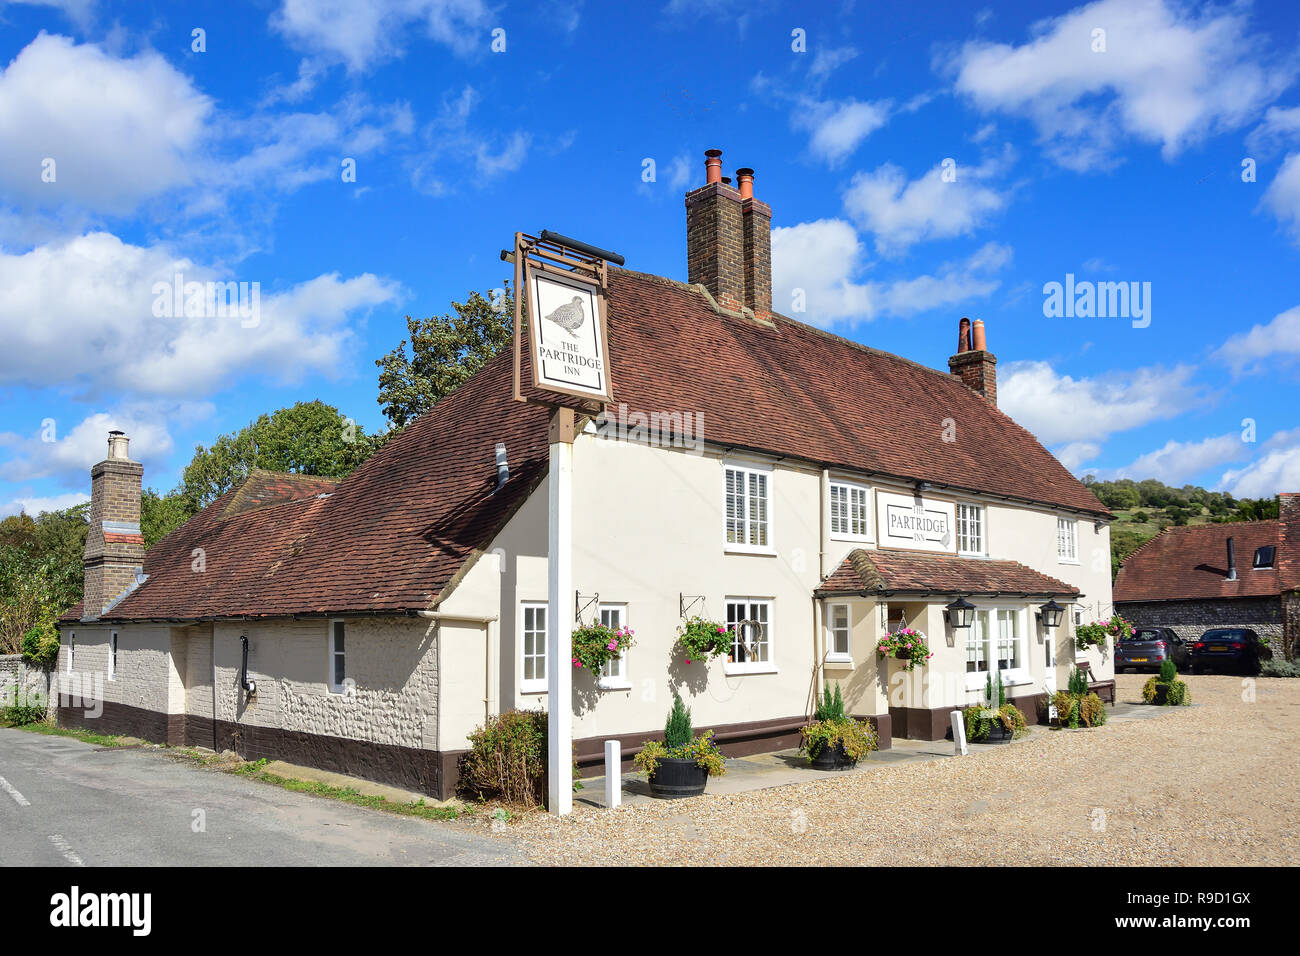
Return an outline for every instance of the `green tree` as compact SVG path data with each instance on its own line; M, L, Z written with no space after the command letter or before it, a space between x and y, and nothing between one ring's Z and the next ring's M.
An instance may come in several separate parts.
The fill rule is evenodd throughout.
M146 549L153 547L164 536L182 525L197 512L185 495L177 490L162 496L153 489L147 489L142 493L141 508L141 529Z
M349 474L383 443L385 436L367 436L362 428L343 416L335 407L316 400L296 404L259 417L240 431L219 436L210 447L196 446L195 456L184 470L178 494L192 514L228 491L254 468L328 477L343 477ZM160 508L156 515L166 524L165 516L174 519L176 512Z
M502 296L495 301L473 291L464 303L452 302L453 312L422 319L406 317L409 340L405 339L394 349L376 361L379 372L379 402L385 416L396 429L404 427L451 393L503 349L511 341L514 307L512 290L507 282Z
M34 518L24 513L0 520L0 653L19 653L22 637L34 628L48 631L59 614L80 600L83 582L82 559L87 528L86 517L89 505L83 504L68 509L44 513Z

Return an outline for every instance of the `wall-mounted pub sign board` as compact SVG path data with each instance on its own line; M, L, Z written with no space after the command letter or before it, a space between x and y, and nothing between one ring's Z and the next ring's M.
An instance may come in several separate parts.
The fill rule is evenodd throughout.
M902 495L877 491L877 500L880 546L940 552L956 552L955 520L955 509L952 503L935 501L918 495Z
M516 238L516 288L525 290L528 319L527 343L530 353L533 386L545 391L603 402L611 400L611 386L608 361L605 293L606 263L602 259L582 254L558 243L518 234ZM520 307L516 304L516 393L518 397Z

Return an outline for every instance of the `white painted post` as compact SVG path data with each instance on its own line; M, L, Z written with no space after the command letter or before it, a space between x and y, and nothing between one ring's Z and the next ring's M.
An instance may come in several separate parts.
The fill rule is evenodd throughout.
M553 413L549 450L549 507L547 684L548 688L548 808L553 815L566 815L572 811L572 669L571 637L574 624L574 593L572 562L572 470L573 458L572 431L573 411L561 407Z
M607 808L617 808L621 803L621 743L617 740L606 740L604 745L605 753L605 800Z
M951 714L951 719L954 744L954 755L967 755L968 751L967 743L964 728L964 721L962 712L958 710L954 710Z

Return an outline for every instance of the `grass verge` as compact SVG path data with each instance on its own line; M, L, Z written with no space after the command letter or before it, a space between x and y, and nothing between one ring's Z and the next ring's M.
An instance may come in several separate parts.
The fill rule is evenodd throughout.
M60 727L44 722L29 723L12 725L17 729L45 735L72 738L91 745L106 747L130 746L125 737L99 734L78 728L70 728Z

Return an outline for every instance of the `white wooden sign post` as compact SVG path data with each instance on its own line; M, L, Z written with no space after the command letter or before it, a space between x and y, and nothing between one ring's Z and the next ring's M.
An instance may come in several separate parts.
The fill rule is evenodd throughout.
M951 712L951 720L954 743L954 755L966 755L968 752L967 740L965 734L963 713L959 710L955 710Z
M572 409L561 407L552 412L549 452L549 523L547 671L548 691L548 806L552 814L565 815L572 811L573 782L571 778L572 754L572 632L574 628L574 590L572 560L572 505L574 414Z

